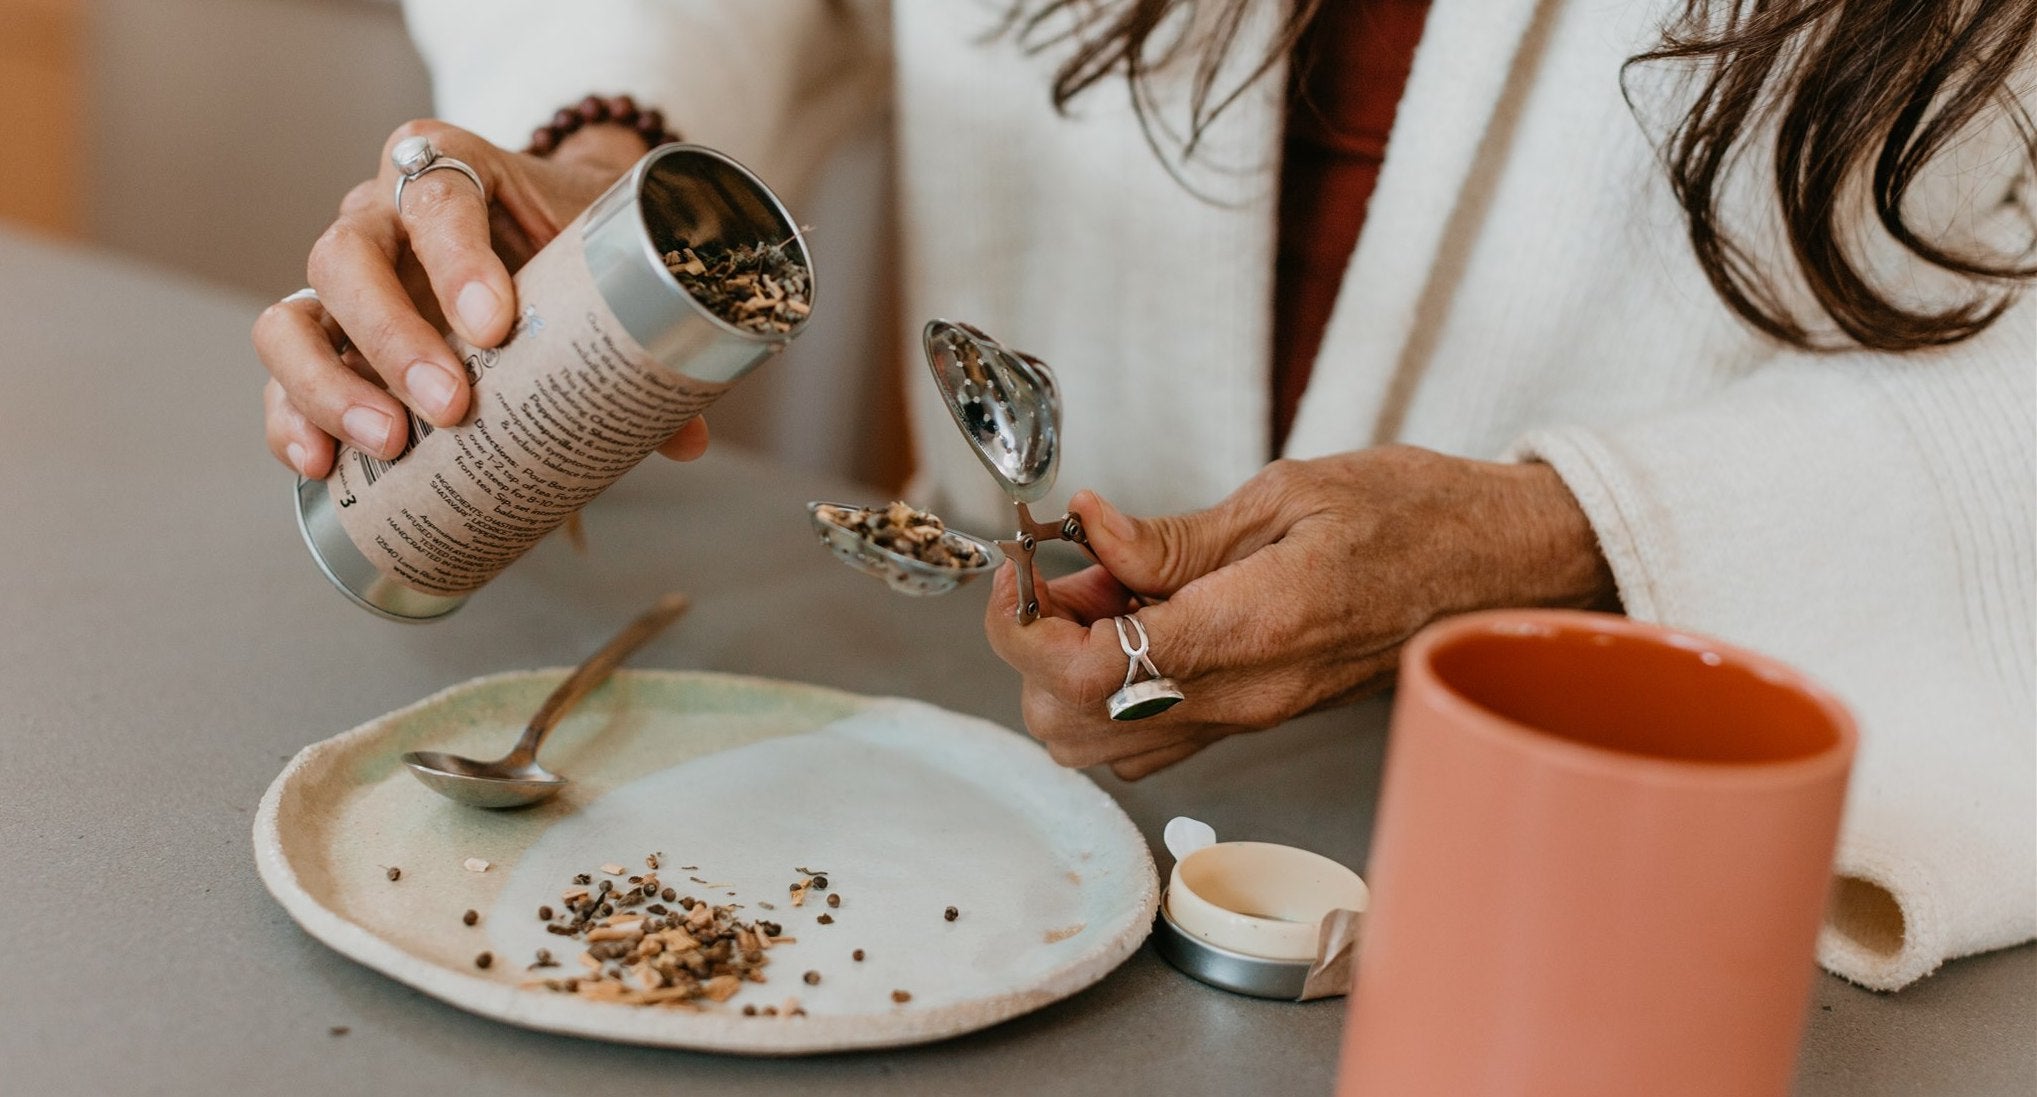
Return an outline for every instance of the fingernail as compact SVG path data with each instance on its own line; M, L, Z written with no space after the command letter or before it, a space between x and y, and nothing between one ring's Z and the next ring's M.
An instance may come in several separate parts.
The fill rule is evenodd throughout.
M308 476L308 453L300 443L293 442L286 445L286 454L288 462L300 475Z
M472 281L462 288L456 299L456 310L469 334L476 335L489 329L497 311L498 296L488 285L480 281Z
M1115 538L1121 541L1130 541L1136 538L1137 530L1131 519L1099 495L1091 494L1097 505L1097 516L1108 532Z
M421 361L410 366L405 373L405 385L416 403L426 412L433 415L441 415L447 410L455 391L455 381L445 369L433 363Z
M355 445L372 453L380 454L386 451L394 424L392 418L382 411L366 406L353 406L342 414L342 424Z

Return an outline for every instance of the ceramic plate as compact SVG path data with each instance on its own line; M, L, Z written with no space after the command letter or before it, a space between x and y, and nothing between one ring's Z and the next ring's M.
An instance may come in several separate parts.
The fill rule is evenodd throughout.
M558 799L524 811L488 812L448 802L411 777L397 757L420 747L490 758L502 752L565 671L497 675L467 682L299 752L266 792L255 823L255 855L264 884L306 931L350 958L463 1009L526 1027L626 1042L750 1054L799 1054L926 1042L985 1027L1070 995L1100 979L1137 949L1155 918L1157 875L1143 839L1115 802L1080 774L1057 767L1032 741L999 726L913 701L867 698L800 685L703 673L624 671L583 701L551 736L543 761L574 781ZM648 853L661 854L660 880L702 900L745 904L742 917L776 920L796 942L772 949L765 984L747 984L729 1003L696 1012L603 1003L523 985L537 977L579 974L577 942L547 933L535 914L579 874L612 862L640 874ZM825 871L841 905L829 909L815 892L797 909L787 899L800 867ZM781 1006L796 996L806 1017L743 1017L744 1004ZM566 966L527 972L536 948L550 948ZM473 963L482 950L495 958L487 971Z

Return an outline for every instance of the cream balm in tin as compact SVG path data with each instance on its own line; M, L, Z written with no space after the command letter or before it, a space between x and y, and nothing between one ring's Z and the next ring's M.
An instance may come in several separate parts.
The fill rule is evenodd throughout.
M653 150L515 274L519 314L509 339L497 348L478 349L451 335L474 389L469 414L459 425L437 429L412 416L410 448L389 462L342 444L328 479L297 483L296 506L303 538L323 573L357 604L386 617L417 622L446 615L801 332L813 289L810 258L798 228L774 194L747 169L710 148L673 143ZM761 245L777 247L807 278L796 318L757 330L731 322L688 289L683 275L703 269L695 255ZM784 289L755 279L760 296ZM682 254L676 274L665 256Z

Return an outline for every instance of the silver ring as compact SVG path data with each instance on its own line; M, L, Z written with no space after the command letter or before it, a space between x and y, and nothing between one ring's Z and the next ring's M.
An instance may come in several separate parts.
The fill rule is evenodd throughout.
M480 190L484 204L487 199L486 188L475 169L459 159L441 154L428 137L414 136L403 139L391 150L390 161L399 174L394 193L394 203L400 214L403 191L407 184L434 170L445 169L455 170L465 175Z
M315 289L306 286L289 294L280 299L279 303L286 304L304 300L308 300L317 303L322 303Z
M1108 699L1107 708L1110 718L1116 721L1134 721L1157 715L1185 699L1185 695L1174 681L1161 674L1150 657L1150 641L1142 622L1135 617L1120 616L1112 618L1122 651L1128 656L1129 664L1122 688ZM1125 627L1128 622L1137 639L1135 645ZM1139 678L1142 672L1150 677Z

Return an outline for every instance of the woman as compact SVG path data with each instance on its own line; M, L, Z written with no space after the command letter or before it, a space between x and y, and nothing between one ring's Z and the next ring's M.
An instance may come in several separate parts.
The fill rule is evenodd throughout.
M2030 126L2032 7L2021 0L1578 3L1548 0L1411 0L1022 2L1014 12L949 2L551 5L412 0L410 16L450 121L407 125L480 171L491 205L453 171L421 177L398 212L390 169L355 191L311 254L311 284L372 366L372 384L338 362L314 301L277 305L258 322L272 450L308 476L327 471L336 433L383 454L402 447L401 400L435 423L458 420L468 395L427 314L488 345L508 331L511 263L542 243L645 149L642 137L589 111L547 156L508 153L533 126L592 90L622 90L782 184L799 178L888 75L900 156L906 316L965 318L1055 363L1067 403L1063 478L1111 575L1167 602L1138 612L1156 661L1191 701L1146 723L1113 725L1102 706L1126 670L1111 616L1129 612L1124 589L1096 570L1053 584L1040 624L1013 626L1011 576L1001 576L986 617L992 646L1025 676L1025 722L1060 761L1140 777L1226 737L1382 688L1402 642L1426 620L1484 606L1595 605L1716 634L1800 663L1848 698L1866 731L1839 867L1847 879L1821 958L1850 979L1893 989L1953 957L2037 935L2033 768L2033 342ZM995 499L924 385L912 387L920 472L911 496L968 526L1001 525ZM666 450L699 453L705 429L689 428Z

